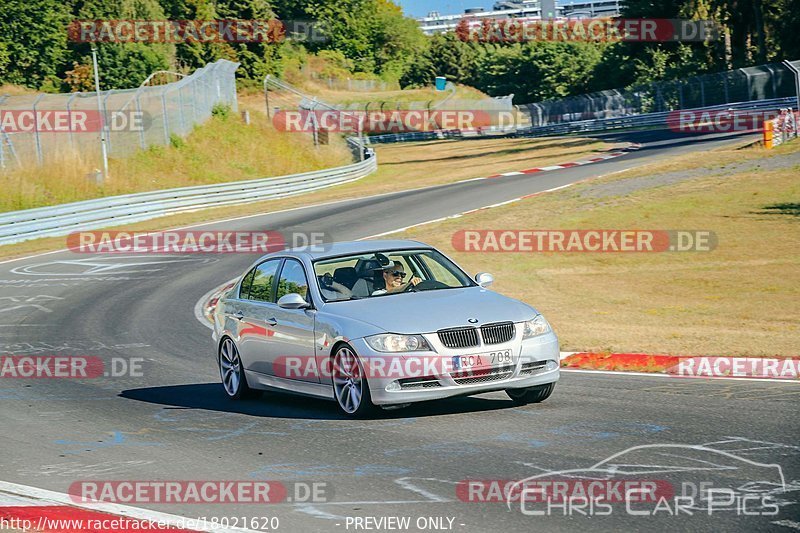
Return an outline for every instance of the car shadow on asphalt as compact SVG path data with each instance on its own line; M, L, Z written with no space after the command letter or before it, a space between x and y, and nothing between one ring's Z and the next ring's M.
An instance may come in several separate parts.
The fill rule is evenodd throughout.
M348 418L341 414L334 403L330 401L289 394L262 392L258 398L236 401L230 400L223 391L220 383L199 383L130 389L120 392L119 396L123 398L181 409L194 409L235 413L266 418L306 419L323 420L347 420ZM391 419L410 418L499 410L516 407L511 400L496 398L488 398L484 396L469 396L418 403L401 409L379 410L374 418L381 419Z

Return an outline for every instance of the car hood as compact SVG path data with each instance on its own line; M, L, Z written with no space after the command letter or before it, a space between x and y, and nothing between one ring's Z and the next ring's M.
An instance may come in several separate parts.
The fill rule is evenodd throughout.
M518 322L531 319L537 313L534 308L519 301L479 287L448 289L403 293L327 304L325 311L332 314L371 324L388 332L397 333L428 333L447 328L473 325L478 326L486 323L508 321Z

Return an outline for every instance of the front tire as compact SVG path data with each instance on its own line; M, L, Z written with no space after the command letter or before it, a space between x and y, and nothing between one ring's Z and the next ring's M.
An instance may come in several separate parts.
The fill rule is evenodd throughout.
M507 389L506 392L510 399L517 405L524 405L532 403L539 403L547 399L552 393L555 387L555 383L550 383L548 384L521 389Z
M371 400L368 381L360 361L354 350L348 344L342 344L335 352L333 360L333 379L334 395L340 411L346 416L356 418L364 418L372 414L377 410Z
M257 392L253 390L248 386L239 354L237 349L232 339L226 337L220 345L218 357L218 361L222 383L227 396L231 399L235 400L239 400L256 396Z

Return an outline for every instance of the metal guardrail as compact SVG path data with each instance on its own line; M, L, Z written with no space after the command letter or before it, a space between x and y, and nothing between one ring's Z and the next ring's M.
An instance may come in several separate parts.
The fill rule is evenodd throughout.
M793 97L743 102L700 108L608 118L558 123L544 126L519 128L495 126L473 130L450 130L415 132L369 136L365 138L367 144L421 141L439 139L481 137L518 136L533 137L607 131L620 129L650 127L669 128L668 118L678 112L710 112L730 110L739 112L748 111L760 112L780 109L793 106L797 100Z
M377 169L377 158L368 152L371 157L350 165L293 175L204 186L196 186L118 196L0 214L0 244L10 244L35 238L67 235L71 232L102 228L127 223L132 223L173 214L205 208L247 203L296 195L363 178Z

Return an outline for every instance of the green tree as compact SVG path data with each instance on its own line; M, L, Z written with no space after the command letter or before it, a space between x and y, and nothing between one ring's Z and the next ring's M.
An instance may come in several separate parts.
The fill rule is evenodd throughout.
M4 55L8 58L2 70L2 57L0 57L0 82L5 82L38 88L49 78L55 77L68 58L67 45L67 25L70 19L70 15L67 5L62 0L3 0L0 9L0 48L5 52L0 52L0 56Z
M100 72L101 89L120 89L137 87L152 73L158 70L168 70L174 64L175 50L174 44L133 42L129 43L101 42L96 44ZM112 20L121 19L144 20L164 20L166 15L156 0L85 0L76 18L84 20ZM81 43L74 46L75 61L80 65L90 64L90 44Z

